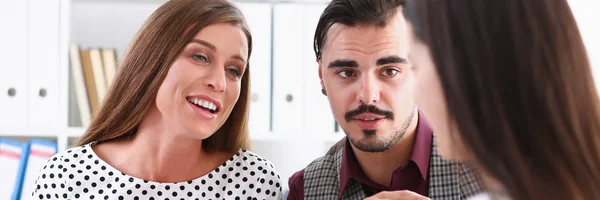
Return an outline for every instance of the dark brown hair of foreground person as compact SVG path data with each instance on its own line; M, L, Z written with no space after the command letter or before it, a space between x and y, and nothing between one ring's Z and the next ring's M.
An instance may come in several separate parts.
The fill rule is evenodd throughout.
M455 138L463 141L473 160L482 168L483 172L502 184L504 193L514 200L587 199L600 199L600 117L599 102L585 48L573 15L566 0L408 0L405 7L406 18L413 24L418 39L428 46L443 88L451 121L457 131L452 133Z

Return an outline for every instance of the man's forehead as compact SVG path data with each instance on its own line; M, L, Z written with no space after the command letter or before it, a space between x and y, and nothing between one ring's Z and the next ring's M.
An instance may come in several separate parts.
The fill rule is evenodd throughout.
M338 23L333 24L327 31L322 50L325 54L327 50L331 49L332 45L341 45L354 43L361 44L361 43L366 45L386 42L386 40L399 40L406 37L408 33L407 28L407 24L400 12L396 17L390 18L386 26L382 27L374 25L366 25L348 26L344 24Z
M408 41L407 33L404 27L402 30L389 26L384 28L372 27L350 27L340 24L334 27L331 27L329 36L331 36L325 44L324 48L322 50L324 59L328 59L324 57L339 56L341 52L342 54L365 55L370 55L382 53L389 54L402 54L403 51L407 51L408 46L405 45Z

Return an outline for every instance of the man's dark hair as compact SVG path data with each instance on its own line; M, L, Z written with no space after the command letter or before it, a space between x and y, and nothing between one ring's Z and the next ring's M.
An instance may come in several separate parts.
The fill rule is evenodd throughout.
M320 17L315 33L313 47L318 61L320 59L323 47L326 39L326 35L329 29L333 24L338 23L348 26L370 26L385 27L389 19L390 19L398 13L398 8L404 4L405 0L332 0L325 9Z

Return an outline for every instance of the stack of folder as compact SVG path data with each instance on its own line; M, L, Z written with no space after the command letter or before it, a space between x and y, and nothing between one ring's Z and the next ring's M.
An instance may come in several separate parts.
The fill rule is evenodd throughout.
M0 195L0 199L20 200L21 199L30 199L35 187L35 182L39 172L45 164L57 151L57 145L55 142L38 139L33 139L28 143L21 142L8 139L0 138L0 168Z

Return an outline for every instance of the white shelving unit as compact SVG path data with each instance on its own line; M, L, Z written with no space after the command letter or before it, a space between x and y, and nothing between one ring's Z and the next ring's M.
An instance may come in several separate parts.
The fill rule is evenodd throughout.
M68 89L68 59L66 55L69 37L69 12L65 12L71 3L67 0L36 0L20 1L0 0L0 25L4 29L0 35L0 44L4 47L0 52L0 58L3 62L0 66L1 73L0 78L0 121L0 136L25 141L30 138L42 138L57 141L61 147L65 148L67 139L63 133L68 119Z

